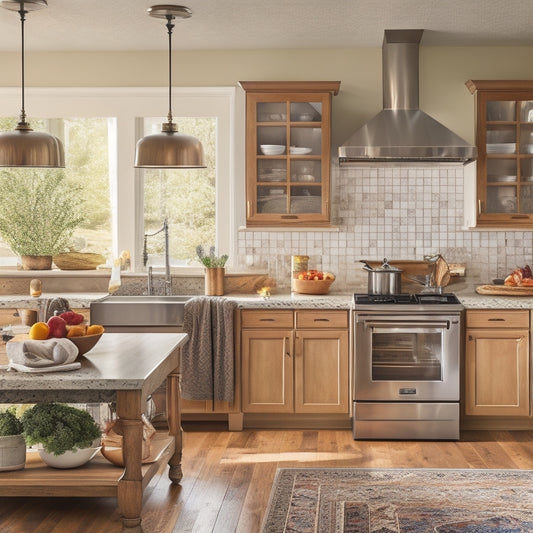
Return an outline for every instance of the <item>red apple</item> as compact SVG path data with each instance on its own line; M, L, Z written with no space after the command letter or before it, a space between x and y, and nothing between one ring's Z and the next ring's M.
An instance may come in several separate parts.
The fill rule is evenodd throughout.
M66 336L67 332L67 324L65 320L59 316L51 316L47 323L50 331L48 337L49 338L61 338Z

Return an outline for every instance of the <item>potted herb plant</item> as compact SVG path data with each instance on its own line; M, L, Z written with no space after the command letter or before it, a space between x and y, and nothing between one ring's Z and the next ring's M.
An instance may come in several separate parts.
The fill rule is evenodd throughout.
M0 471L7 471L23 469L25 465L26 455L26 444L23 435L23 426L15 411L14 406L0 412Z
M0 172L0 235L13 252L21 256L23 269L28 270L41 269L46 270L51 268L53 255L67 251L74 231L84 219L81 209L83 200L80 187L68 183L64 172L56 170L35 170L31 171L10 169Z
M50 402L36 404L25 412L21 417L26 443L30 445L40 444L43 448L38 450L42 460L50 466L58 468L73 468L86 463L95 455L100 448L101 434L100 428L90 414L86 411L66 404Z
M196 247L197 254L202 264L206 267L205 274L205 294L219 296L224 294L224 285L225 265L228 259L228 255L217 256L215 253L215 247L211 246L207 255L204 251L203 246L200 245Z

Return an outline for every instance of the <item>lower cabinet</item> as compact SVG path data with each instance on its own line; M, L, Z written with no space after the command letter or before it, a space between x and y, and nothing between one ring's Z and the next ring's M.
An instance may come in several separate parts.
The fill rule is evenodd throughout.
M301 310L242 310L241 315L242 402L243 413L349 413L349 376L348 311Z
M530 363L529 336L530 322L528 310L467 310L466 315L465 384L465 415L501 416L530 416Z

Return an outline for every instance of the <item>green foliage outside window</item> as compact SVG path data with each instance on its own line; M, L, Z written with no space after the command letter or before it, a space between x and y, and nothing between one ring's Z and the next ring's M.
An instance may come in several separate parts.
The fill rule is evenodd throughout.
M149 233L159 228L166 216L169 223L169 241L171 258L182 263L197 261L196 246L200 243L216 243L215 212L216 178L215 166L216 144L216 120L207 118L180 118L176 120L180 131L195 136L202 142L206 159L206 169L144 170L144 220L145 232ZM149 244L149 254L162 253L164 244L161 234L159 239L150 239Z

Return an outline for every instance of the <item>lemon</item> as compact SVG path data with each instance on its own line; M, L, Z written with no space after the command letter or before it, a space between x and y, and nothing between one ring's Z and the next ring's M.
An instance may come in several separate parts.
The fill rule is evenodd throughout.
M48 338L49 332L49 328L47 324L43 322L37 322L32 325L29 331L29 335L30 339L37 340L44 340Z

